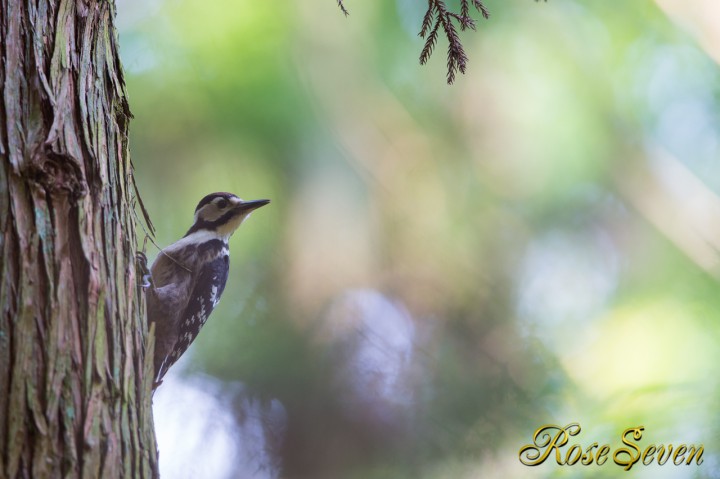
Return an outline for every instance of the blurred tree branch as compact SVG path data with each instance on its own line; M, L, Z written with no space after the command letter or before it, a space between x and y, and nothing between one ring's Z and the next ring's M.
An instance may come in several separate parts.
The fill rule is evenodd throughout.
M444 0L428 0L428 7L423 19L419 36L426 40L420 55L419 61L423 66L431 56L438 39L438 32L441 26L448 41L447 66L447 80L448 84L454 83L457 72L465 74L468 59L459 37L454 21L459 25L461 31L468 29L476 30L476 21L470 16L471 4L486 20L491 15L481 0L460 0L460 9L457 13L449 10ZM349 13L344 4L344 0L337 0L339 7L347 17Z
M699 44L716 63L720 64L720 4L715 0L654 0L660 8L670 19L688 30L691 35L695 37Z

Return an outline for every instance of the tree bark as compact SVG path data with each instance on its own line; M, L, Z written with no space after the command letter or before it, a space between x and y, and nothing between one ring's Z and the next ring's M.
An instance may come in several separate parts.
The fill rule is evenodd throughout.
M128 123L130 115L118 53L112 0L0 0L0 157L0 251L0 478L157 477L157 456L151 409L152 356L148 343L143 300L136 287L134 202L135 192L128 150Z

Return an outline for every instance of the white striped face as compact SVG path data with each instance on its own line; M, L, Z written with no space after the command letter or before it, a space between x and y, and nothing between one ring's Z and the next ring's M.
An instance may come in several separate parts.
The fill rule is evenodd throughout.
M199 203L196 209L194 223L186 235L187 236L200 231L208 231L212 232L218 236L227 239L240 225L250 214L253 210L269 203L269 200L257 200L245 202L240 198L233 194L229 193L213 193L203 198Z
M233 215L231 219L221 225L218 226L217 229L218 234L222 236L228 237L233 234L236 229L250 216L251 211L245 211Z
M202 220L209 222L215 222L242 203L241 199L234 195L228 194L224 194L221 196L217 196L197 210L195 214L195 222Z

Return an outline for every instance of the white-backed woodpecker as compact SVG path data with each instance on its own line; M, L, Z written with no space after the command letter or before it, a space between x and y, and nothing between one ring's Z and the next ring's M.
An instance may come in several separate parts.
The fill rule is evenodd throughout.
M195 338L217 304L225 288L229 270L229 238L252 211L269 203L269 200L244 201L232 193L220 192L207 195L197 204L193 224L184 237L161 251L150 270L149 286L147 290L147 311L150 324L155 324L155 348L154 352L155 378L154 388L159 385L167 371L187 349Z

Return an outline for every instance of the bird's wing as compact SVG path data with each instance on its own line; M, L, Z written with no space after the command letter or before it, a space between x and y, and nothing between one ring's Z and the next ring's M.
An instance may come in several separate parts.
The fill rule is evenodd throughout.
M186 307L179 321L177 340L173 349L165 359L157 372L156 381L160 381L167 371L187 349L198 334L200 329L204 325L220 298L227 280L229 269L229 257L225 255L205 264L199 272Z

